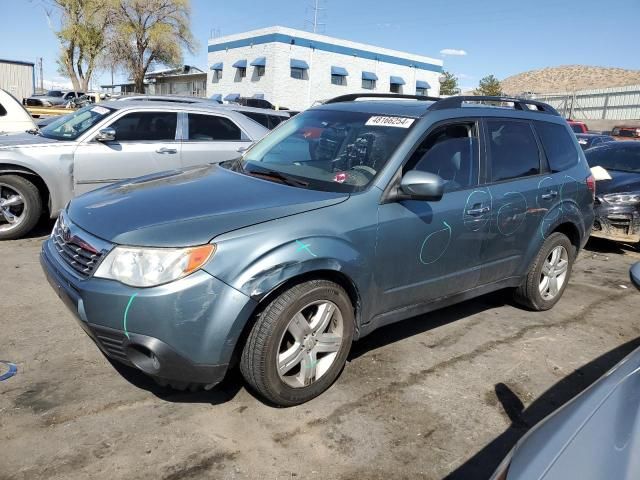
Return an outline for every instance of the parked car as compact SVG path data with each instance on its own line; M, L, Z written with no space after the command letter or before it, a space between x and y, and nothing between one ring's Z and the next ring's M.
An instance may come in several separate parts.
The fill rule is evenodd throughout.
M640 139L640 127L636 126L616 126L612 129L611 134L612 136L617 137L622 140L631 140Z
M188 105L158 102L118 102L87 106L54 121L42 129L0 138L0 194L5 200L0 202L0 240L18 238L29 232L44 212L54 218L72 197L114 182L155 172L224 161L239 156L239 150L245 149L268 132L265 128L235 111L206 104L194 104Z
M215 104L219 105L222 103L215 100L199 97L190 96L168 95L125 95L114 100L117 101L137 101L160 102L178 103L191 104L196 103Z
M11 94L5 90L0 89L0 135L10 133L23 132L36 128L35 122L29 113L25 109L21 103Z
M630 270L630 278L632 282L636 287L636 288L640 289L640 262L638 262L634 264Z
M576 134L578 142L583 150L608 142L615 141L615 140L612 136L600 134Z
M640 479L640 465L637 448L640 437L636 420L640 412L640 349L636 349L596 382L572 400L537 424L522 438L505 458L490 480L563 480L570 479L591 480L614 479ZM635 265L630 274L635 285L640 289L640 263Z
M592 167L603 167L612 179L597 180L596 185L595 218L592 236L604 238L633 244L640 242L640 142L628 141L609 142L590 149L585 152L588 164Z
M213 387L237 360L248 384L266 400L284 406L305 402L327 389L342 371L353 340L363 337L379 327L502 288L515 288L516 299L528 308L547 311L558 302L568 282L576 254L587 240L593 221L594 181L575 136L555 110L544 103L512 99L515 108L493 108L476 102L496 101L496 97L452 97L438 101L381 99L375 94L346 95L301 113L278 127L238 159L221 164L152 175L120 183L76 198L63 211L40 257L49 281L102 351L113 360L135 367L162 382L178 388Z
M589 130L586 124L586 123L569 119L567 122L574 133L588 133Z
M50 90L44 95L34 95L25 99L23 103L28 106L42 106L46 107L53 106L63 106L71 101L84 95L84 92L80 92L61 90Z

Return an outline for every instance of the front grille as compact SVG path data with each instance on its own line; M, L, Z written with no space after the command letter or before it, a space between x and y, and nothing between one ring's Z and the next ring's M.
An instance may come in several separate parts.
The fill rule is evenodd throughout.
M63 222L59 221L56 226L52 235L52 240L56 250L65 263L84 278L89 277L96 269L102 257L102 253L95 249L76 235L70 236Z
M126 336L122 333L116 330L104 328L95 325L91 325L90 327L94 335L94 337L104 351L111 357L124 363L131 364L131 363L126 354L125 347L126 341Z

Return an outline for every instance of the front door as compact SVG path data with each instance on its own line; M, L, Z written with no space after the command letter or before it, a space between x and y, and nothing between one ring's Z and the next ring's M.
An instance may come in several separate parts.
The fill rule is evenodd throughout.
M130 178L180 168L180 141L176 140L177 112L149 111L147 110L125 114L102 128L112 128L116 131L115 141L100 142L92 138L85 140L76 149L74 161L74 180L75 196L105 185Z
M439 201L404 200L380 205L375 274L377 283L381 291L377 314L433 301L476 287L479 275L478 267L481 243L480 239L487 228L487 214L479 208L475 209L470 206L485 197L478 187L478 177L480 153L479 142L479 127L475 120L441 125L431 132L404 166L403 173L413 169L434 173L446 180L445 193Z
M251 145L251 141L245 133L229 118L222 115L199 113L188 113L188 128L182 146L181 162L184 167L200 165L211 163L218 163L239 157L243 149Z

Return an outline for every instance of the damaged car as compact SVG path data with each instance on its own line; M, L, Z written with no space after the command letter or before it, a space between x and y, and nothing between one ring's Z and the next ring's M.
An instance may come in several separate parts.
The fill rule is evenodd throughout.
M640 241L640 142L630 141L619 141L604 144L585 151L585 155L591 168L600 167L596 172L596 184L595 217L592 236L638 245Z

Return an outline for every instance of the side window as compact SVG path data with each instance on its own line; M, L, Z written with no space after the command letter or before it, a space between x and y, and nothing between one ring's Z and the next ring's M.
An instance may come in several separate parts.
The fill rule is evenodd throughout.
M270 129L273 127L270 127L269 122L269 118L264 114L253 112L239 112L241 113L247 117L257 122L262 125L266 128Z
M489 169L491 182L495 182L540 174L540 157L536 139L529 123L507 120L489 120L487 124L487 135L489 162Z
M7 112L5 108L1 103L0 106L0 116L4 116L7 115Z
M436 174L446 181L445 192L464 189L477 185L479 157L478 130L476 123L469 123L451 124L440 127L431 133L427 137L414 153L405 166L403 171L418 170Z
M188 115L189 121L189 135L188 140L211 141L238 141L242 140L242 133L239 127L229 119L213 115L199 114L190 114Z
M564 126L552 123L537 121L534 124L541 141L552 172L555 173L568 169L574 166L578 163L579 159L578 153L570 134ZM600 143L600 139L597 138L593 140L592 146Z
M177 114L168 112L135 112L127 114L114 122L110 127L115 129L116 133L116 141L164 141L175 140L177 121Z

